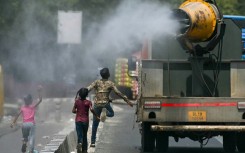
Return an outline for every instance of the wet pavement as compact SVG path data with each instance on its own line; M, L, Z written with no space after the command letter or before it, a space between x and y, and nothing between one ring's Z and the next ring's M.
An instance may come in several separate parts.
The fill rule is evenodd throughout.
M36 144L35 149L39 151L44 150L51 142L55 137L55 136L68 127L69 127L69 131L73 130L75 125L74 120L74 114L70 113L73 106L73 99L44 99L42 103L39 106L38 111L36 115ZM21 123L21 116L19 119L17 124L14 128L10 128L10 124L12 120L12 116L7 116L0 124L0 153L14 153L21 152L22 140ZM57 102L59 105L59 107L57 107Z
M99 139L96 144L96 148L92 150L90 147L89 153L141 153L141 137L139 131L138 125L135 121L135 105L133 109L126 105L114 104L113 109L114 107L115 115L113 118L107 118L106 122L103 124L103 128L100 132ZM169 145L169 149L167 153L224 153L222 146L222 137L217 137L210 139L207 145L200 149L200 143L191 140L187 138L183 139L180 139L178 143L174 141L173 137L170 137Z
M105 122L100 124L97 137L96 148L89 148L88 152L91 153L141 153L141 137L139 131L138 125L135 121L136 118L135 113L135 105L133 109L127 105L118 103L114 103L113 108L115 112L115 116L112 118L107 118ZM44 105L39 108L40 114L37 120L36 131L36 149L39 151L45 150L48 146L52 147L50 143L55 144L54 138L60 134L58 133L68 127L70 131L74 129L74 115L70 112L73 105L72 100L62 101L59 113L56 110L56 105L53 109L50 105L48 107ZM222 148L222 138L219 137L211 139L207 145L200 149L200 143L192 141L188 139L181 139L177 144L171 136L170 139L170 147L167 153L224 153L224 150ZM20 152L21 147L22 143L21 138L21 129L18 127L14 129L11 129L7 126L10 124L6 124L6 129L9 131L1 136L0 137L0 153L15 153ZM88 141L90 145L91 128L92 124L92 116L90 112L90 126L88 134ZM0 124L0 128L2 131L2 125L4 124ZM75 147L73 152L75 153Z
M115 116L112 118L107 118L106 122L104 124L103 129L100 133L99 139L96 144L96 146L95 153L126 153L124 152L131 153L136 153L140 152L140 135L138 126L136 122L135 121L136 117L134 116L135 112L135 105L133 109L127 105L119 104L115 105L114 103L113 108L115 112Z

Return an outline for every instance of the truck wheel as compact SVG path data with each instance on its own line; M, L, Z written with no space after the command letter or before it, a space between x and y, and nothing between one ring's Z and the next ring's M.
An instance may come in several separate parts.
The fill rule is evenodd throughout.
M237 148L239 152L245 152L245 133L243 132L241 132L237 134Z
M141 139L142 143L142 148L143 152L153 152L155 145L154 146L155 142L155 138L154 134L151 130L150 127L151 129L151 124L149 123L142 123L142 135Z
M233 132L226 132L228 133L224 133L223 136L223 149L227 152L235 152L236 150L236 134Z
M156 147L158 152L166 152L168 150L169 142L169 138L167 134L168 133L157 133L156 138Z

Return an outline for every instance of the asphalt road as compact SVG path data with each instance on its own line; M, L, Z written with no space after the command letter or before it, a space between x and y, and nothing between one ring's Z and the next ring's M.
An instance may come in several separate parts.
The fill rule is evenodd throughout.
M48 143L52 140L55 134L57 134L68 127L73 126L75 125L74 120L74 116L71 112L71 110L73 105L73 101L69 99L48 99L44 100L44 102L40 104L37 114L36 119L36 142L35 149L39 151L43 150ZM21 125L21 118L19 118L19 121L17 125L16 130L12 130L5 129L5 131L12 131L7 133L0 136L0 153L16 153L21 152L22 140L22 132L20 127ZM59 102L60 106L58 107L60 111L57 111L57 107L56 103ZM6 125L10 125L10 120L9 123L5 123ZM10 126L5 126L5 128L9 128L10 129Z
M61 130L62 130L63 127L61 123L40 123L36 125L36 146L35 148L40 151L51 139L52 135L53 135ZM21 152L22 140L22 136L21 129L18 130L14 132L10 133L9 133L1 137L0 138L0 153L16 153Z
M140 145L141 137L139 131L138 125L135 121L135 105L133 109L127 105L123 104L114 104L113 107L116 115L112 118L107 118L106 123L101 123L99 129L98 134L98 138L96 144L96 148L89 148L89 153L141 153L141 143ZM66 127L74 124L74 115L70 112L72 107L73 102L70 100L66 101L63 101L61 105L61 110L59 114L60 118L60 122L56 122L57 112L55 109L57 107L49 105L47 108L44 104L39 109L40 113L40 117L37 121L36 130L36 149L40 151L52 140L52 136L62 130ZM224 153L222 146L222 138L215 138L211 139L207 145L200 149L200 143L192 141L188 139L181 139L177 144L170 136L170 147L168 153ZM22 143L21 138L21 129L6 134L0 137L0 153L15 153L20 152L21 147ZM90 143L91 126L92 122L90 122L90 127L88 137ZM51 102L46 102L49 104Z
M96 144L96 148L94 150L90 149L89 150L90 153L141 153L141 146L140 142L141 138L138 126L135 122L134 114L135 108L131 108L126 105L115 105L115 103L113 107L116 115L112 118L107 118L106 122L103 124L103 128L100 132L99 139ZM177 144L171 136L170 138L169 149L167 153L224 153L222 146L222 137L218 137L210 139L207 145L200 149L200 144L189 139L188 138L184 139L180 139Z
M102 130L101 131L99 136L99 140L97 141L96 146L95 152L98 153L126 153L124 152L131 153L135 153L139 152L140 142L140 136L137 124L135 124L134 117L135 108L132 108L127 105L114 104L113 107L115 114L116 115L112 118L107 118L106 122L102 125L104 125Z

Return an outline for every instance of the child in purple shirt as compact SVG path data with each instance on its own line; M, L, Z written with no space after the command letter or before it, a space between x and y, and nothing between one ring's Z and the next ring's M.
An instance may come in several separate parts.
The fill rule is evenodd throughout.
M95 115L98 120L100 120L100 119L93 109L92 106L92 102L86 99L86 98L88 94L88 89L86 88L81 88L77 93L77 94L74 106L72 111L75 115L76 113L75 122L77 135L78 139L77 152L80 153L87 153L88 145L87 139L87 135L89 124L89 110Z

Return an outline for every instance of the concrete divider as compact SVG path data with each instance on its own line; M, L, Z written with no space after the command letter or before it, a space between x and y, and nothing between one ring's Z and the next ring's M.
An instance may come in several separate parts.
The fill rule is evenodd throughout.
M40 151L40 153L75 153L76 151L77 141L77 137L75 129L74 124L69 124L65 129L57 134L55 134L49 143L45 146L43 150ZM56 103L51 103L51 101L49 99L45 101L46 105L47 106L43 105L48 111L45 112L55 111L55 109L54 104L57 104L57 101ZM74 99L70 99L68 98L66 99L59 99L61 105L64 106L64 104L68 105L72 105L71 104L70 102ZM102 122L99 126L97 134L97 140L99 140L99 135L103 127L104 122L103 124ZM113 104L126 104L124 101L119 99L120 100L113 100L112 106ZM88 140L90 143L91 129L92 128L89 128L88 135ZM90 121L92 121L92 115L90 115ZM89 148L88 152L93 152ZM44 117L48 116L48 114L43 114L45 115ZM65 106L66 109L69 106Z
M50 118L54 122L56 121L57 123L65 121L64 125L64 129L56 134L54 134L51 138L50 142L44 146L44 148L40 151L38 152L43 153L70 153L75 151L77 143L77 138L75 129L74 124L75 126L74 122L66 121L68 120L64 117L66 116L60 116L66 114L71 114L72 106L73 108L74 99L72 98L53 98L51 99L44 99L42 105L39 106L39 113L40 111L39 117L41 121L47 119L45 118Z
M63 142L63 143L60 144L58 148L55 152L56 153L69 153L73 152L76 147L77 141L77 139L75 131L73 131L69 133L65 138Z
M63 133L64 134L58 134L54 135L54 136L50 142L45 146L43 150L40 151L40 153L70 153L75 151L77 143L77 138L76 134L74 130L73 130L68 134L67 135Z

